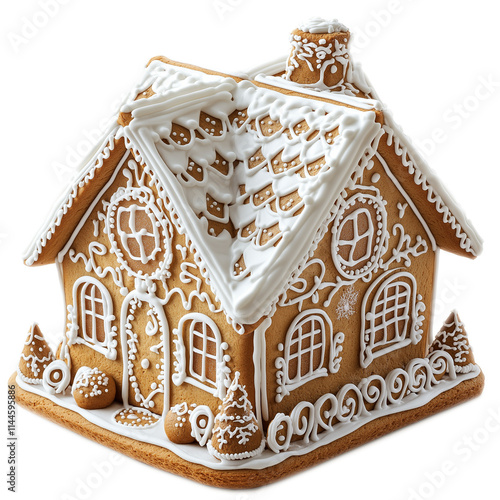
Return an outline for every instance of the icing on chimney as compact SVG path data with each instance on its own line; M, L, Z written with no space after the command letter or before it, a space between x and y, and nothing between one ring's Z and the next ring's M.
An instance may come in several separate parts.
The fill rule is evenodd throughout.
M350 35L348 28L335 19L327 20L320 18L312 18L291 33L290 40L292 47L287 63L286 73L282 76L287 80L305 86L323 90L342 91L351 86L349 81L351 76L348 46Z

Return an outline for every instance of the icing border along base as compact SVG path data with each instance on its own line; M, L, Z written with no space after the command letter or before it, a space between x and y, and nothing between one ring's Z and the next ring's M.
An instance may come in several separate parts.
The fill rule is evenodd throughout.
M287 472L277 472L278 477L295 472L348 450L356 446L476 396L482 392L484 377L479 367L474 364L474 369L468 373L442 379L430 389L391 406L374 410L349 422L337 424L334 431L320 433L316 441L295 441L287 450L279 453L266 449L261 455L240 461L220 461L210 455L206 448L198 445L176 445L166 439L161 424L142 429L120 426L113 422L113 416L121 406L117 403L103 410L83 410L76 405L71 395L50 395L40 386L32 386L24 382L14 373L8 383L17 385L16 399L19 404L73 430L77 428L79 433L119 451L162 469L213 485L229 487L251 487L269 483L278 478L271 473L257 479L252 471L265 469L271 471L286 468ZM131 445L136 440L151 446L145 454L143 446L139 452ZM226 474L233 471L238 477L233 484ZM253 476L250 483L239 483L248 475ZM300 457L305 454L309 455L307 462ZM186 465L195 468L186 471Z

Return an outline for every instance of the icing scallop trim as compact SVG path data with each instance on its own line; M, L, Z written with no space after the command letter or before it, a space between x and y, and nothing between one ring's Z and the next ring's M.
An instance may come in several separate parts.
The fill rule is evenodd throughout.
M414 378L418 394L411 394L392 404L379 405L368 413L348 419L318 435L319 440L305 439L295 442L287 449L276 451L265 449L261 453L250 458L236 457L240 460L228 460L221 456L221 462L211 455L207 448L194 444L177 445L166 439L162 426L142 428L120 425L114 421L114 415L123 409L116 403L106 409L94 410L86 410L78 407L71 395L47 393L41 385L29 385L17 377L16 382L21 389L48 399L59 406L75 412L93 424L111 432L128 437L137 441L152 444L169 450L188 462L202 465L213 470L236 470L243 469L260 470L281 463L291 456L303 456L321 447L353 433L365 424L385 416L396 414L422 407L437 397L463 382L477 377L482 372L475 364L473 369L467 373L457 373L453 376L448 376L434 384L418 384L424 381L422 377ZM401 375L406 376L410 373L400 369L396 369L391 379L397 388L397 380ZM414 368L412 373L418 376L418 363L426 360L414 359L409 366ZM346 395L349 389L356 387L348 383L338 394ZM437 374L445 366L436 362L433 367ZM374 392L366 392L369 386L365 385L365 393L373 400ZM439 354L438 350L433 356L436 361ZM297 417L303 413L295 411Z
M413 177L415 184L427 193L427 200L434 205L436 212L442 215L442 222L450 225L459 241L460 248L476 257L482 252L483 246L482 239L465 215L462 209L418 152L409 139L395 123L391 116L387 112L386 117L386 123L383 128L387 135L386 139L387 145L394 148L396 154L401 158L402 164Z

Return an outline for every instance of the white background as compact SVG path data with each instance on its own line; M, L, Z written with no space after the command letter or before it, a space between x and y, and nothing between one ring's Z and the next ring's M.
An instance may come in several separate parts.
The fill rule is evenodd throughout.
M23 252L71 176L71 168L115 110L122 97L136 81L149 58L160 54L181 61L229 72L247 69L288 53L288 32L309 16L337 17L354 32L352 56L362 63L374 86L411 137L424 146L429 160L485 239L485 251L475 262L441 253L434 332L454 306L459 310L488 381L483 397L404 429L277 484L255 490L227 491L198 485L124 457L106 474L96 474L96 464L110 461L115 455L109 450L19 408L17 413L18 451L18 497L55 499L127 497L142 498L192 498L241 500L303 497L397 499L486 497L497 496L500 435L499 330L497 317L499 306L499 219L498 214L500 77L498 15L491 0L460 1L406 0L347 1L195 0L182 2L114 0L48 0L50 15L43 14L43 0L5 1L0 9L1 105L0 229L1 291L2 381L13 372L31 321L37 320L47 338L53 342L63 333L65 312L55 266L27 269L22 263ZM0 460L7 470L7 450L3 447ZM1 403L6 403L7 393L5 384ZM436 471L447 469L446 477Z

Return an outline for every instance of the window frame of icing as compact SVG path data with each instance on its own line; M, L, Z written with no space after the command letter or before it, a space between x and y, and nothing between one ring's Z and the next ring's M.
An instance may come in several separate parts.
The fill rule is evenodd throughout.
M333 325L331 320L327 313L320 309L308 309L301 312L294 318L287 331L284 344L280 343L277 348L284 354L276 358L275 365L277 369L276 378L277 385L276 392L275 401L279 403L294 390L311 381L321 377L328 376L329 372L325 365L326 343L327 337L333 347ZM314 369L311 364L313 361L312 356L309 357L310 363L308 373L303 376L301 375L302 359L303 353L300 348L302 337L299 336L298 340L293 344L298 343L297 352L293 359L299 359L297 373L293 379L290 379L289 365L291 358L290 350L295 333L302 332L303 325L309 321L318 321L322 326L322 340L320 344L321 348L321 358L318 368ZM330 355L329 366L332 367L332 373L336 369L335 360L339 353L338 349L330 349ZM316 345L312 341L311 346L313 354L316 349L312 347ZM314 328L310 331L315 333Z
M160 240L161 239L158 228L159 221L153 211L146 206L141 206L138 204L133 204L127 207L119 206L116 215L116 228L121 240L122 246L132 260L139 261L144 265L155 259L157 254L162 250ZM136 229L136 216L137 212L144 212L151 222L153 233L148 232L145 228L141 228L138 232ZM155 248L147 255L143 241L144 237L154 238L155 242ZM141 256L137 257L130 248L128 242L131 239L135 240L139 247ZM126 212L129 216L128 223L131 230L130 233L122 228L122 216Z
M68 306L69 315L68 332L68 346L75 343L86 345L111 360L116 360L117 354L117 341L115 338L117 334L117 326L111 325L116 318L113 313L113 303L112 298L107 288L102 282L91 276L82 276L75 281L73 285L72 298L73 304ZM98 318L103 321L104 335L104 341L100 342L97 338L95 328L91 336L87 334L86 317L88 315L86 305L86 289L91 286L100 292L102 299L103 314ZM81 319L81 327L79 324Z
M396 350L404 348L410 345L416 345L422 338L423 333L422 326L425 318L420 313L426 308L421 295L417 293L417 280L412 274L402 268L397 268L385 272L374 281L368 289L363 298L361 309L360 354L360 363L363 368L367 368L375 359L386 355ZM378 300L383 293L385 298L382 312L383 319L390 310L386 310L386 303L393 297L386 297L385 292L390 286L398 286L403 285L407 290L407 301L404 305L407 311L407 315L404 332L404 336L398 336L399 340L386 341L374 343L374 338L381 325L385 325L385 318L379 326L375 325L375 321L380 314L376 314L376 310L381 303ZM393 323L397 324L400 320L396 314L399 308L395 302L395 313ZM399 300L398 294L395 301Z
M385 206L386 202L377 188L368 186L360 186L360 190L355 192L344 201L335 217L331 230L332 235L331 248L331 255L336 269L344 279L356 280L361 278L365 281L369 281L372 275L379 269L382 257L387 249L389 234L387 229L388 223L388 214ZM351 245L350 257L359 242L368 237L371 244L370 252L365 254L363 258L357 259L352 263L347 262L339 255L339 246L349 245L349 240L340 240L341 231L348 220L353 220L356 215L356 222L360 213L365 213L371 230L366 231L356 240L355 245ZM368 205L372 205L377 215L374 219L367 207ZM346 211L357 204L361 205L346 216ZM366 262L360 270L356 267L362 262Z
M162 208L158 206L156 199L163 199L160 193L155 194L149 185L145 185L145 177L139 174L137 164L133 161L129 161L123 170L123 174L127 180L127 186L119 188L111 197L102 217L105 225L104 231L110 243L110 251L114 253L119 264L129 276L143 280L152 279L160 279L169 269L173 259L172 243L173 239L173 230L172 225ZM134 214L139 210L145 212L153 227L153 233L145 234L135 231L141 236L149 236L155 238L155 247L152 253L146 256L146 263L131 253L123 241L125 235L127 240L134 236L122 230L121 225L117 217L125 212L130 213L129 222L133 212ZM146 273L135 270L131 264L130 260L146 265L152 262L157 262L157 266L153 272ZM132 202L128 207L122 207L124 202ZM124 255L121 247L118 243L117 237L127 255ZM138 185L133 185L134 180Z
M215 321L203 313L196 312L184 315L179 322L178 327L173 329L175 350L174 353L174 372L172 375L172 380L175 385L179 386L184 383L188 383L211 394L215 397L223 399L230 381L230 369L227 365L231 358L230 356L224 353L229 347L228 343L222 341L221 333ZM216 378L215 383L209 379L204 374L200 375L194 371L193 366L194 351L193 346L193 339L196 325L201 323L203 326L203 334L206 334L207 326L212 331L216 346L215 348ZM185 343L184 334L184 327L187 322L190 322L187 334L189 340ZM196 352L197 355L206 356L206 344L204 341L204 348L203 352ZM206 360L203 366L206 366Z

